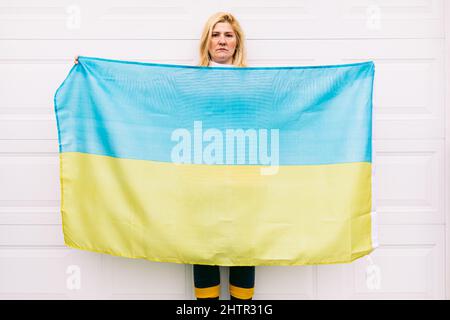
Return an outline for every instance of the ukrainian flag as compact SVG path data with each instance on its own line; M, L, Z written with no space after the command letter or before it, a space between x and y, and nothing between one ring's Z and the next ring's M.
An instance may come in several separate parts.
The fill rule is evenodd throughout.
M54 100L59 143L62 224L65 244L69 247L131 258L139 258L162 262L232 266L245 265L299 265L347 263L370 253L377 247L375 213L372 203L372 102L374 64L370 62L327 66L261 67L205 67L147 63L81 57L58 89Z

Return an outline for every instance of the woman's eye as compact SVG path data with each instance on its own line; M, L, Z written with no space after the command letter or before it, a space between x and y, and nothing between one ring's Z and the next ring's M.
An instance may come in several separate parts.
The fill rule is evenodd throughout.
M226 37L231 38L235 36L232 34L227 34ZM216 33L217 34L212 34L212 37L217 37L220 35Z

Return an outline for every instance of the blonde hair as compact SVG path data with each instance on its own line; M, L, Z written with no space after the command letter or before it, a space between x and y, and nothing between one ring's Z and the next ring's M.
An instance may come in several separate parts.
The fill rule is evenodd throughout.
M232 64L236 66L244 67L247 65L246 58L246 52L244 42L245 40L243 31L238 21L232 14L224 12L218 12L210 17L207 21L204 27L202 35L200 41L200 57L199 66L209 66L211 59L209 52L209 44L211 40L212 34L213 29L217 23L224 22L228 22L233 29L236 35L236 48L232 58Z

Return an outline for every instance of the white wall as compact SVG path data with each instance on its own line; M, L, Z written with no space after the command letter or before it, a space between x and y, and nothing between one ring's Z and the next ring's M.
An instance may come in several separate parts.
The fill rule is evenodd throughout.
M350 264L320 266L256 267L255 299L446 299L445 273L450 267L444 244L449 243L448 226L448 181L450 122L445 116L445 106L450 107L448 54L449 48L450 6L445 0L338 0L206 1L82 0L64 1L0 0L0 299L32 298L193 299L191 266L127 259L66 248L63 243L61 225L57 131L53 108L53 94L68 72L76 54L108 58L182 64L196 64L199 36L208 15L220 10L231 11L240 20L247 36L249 64L254 65L309 65L374 60L376 65L374 104L375 120L374 146L377 165L376 176L380 247L368 258L363 258ZM222 268L222 298L227 298L227 268ZM72 289L66 283L81 275L80 289ZM380 275L380 285L373 281L377 270Z

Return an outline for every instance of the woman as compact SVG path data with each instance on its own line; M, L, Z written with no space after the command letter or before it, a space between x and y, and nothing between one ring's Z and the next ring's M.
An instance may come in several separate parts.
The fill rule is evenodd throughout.
M210 17L206 23L203 32L200 43L200 66L211 66L215 67L226 66L246 67L246 61L243 31L234 16L228 13L219 12ZM218 301L220 294L220 271L219 266L199 265L193 265L195 293L197 300L213 299ZM252 300L254 290L255 274L255 266L231 266L229 278L230 296L230 300Z
M231 14L219 12L209 18L204 28L200 44L200 66L215 66L213 67L227 66L246 67L246 62L243 32L237 20ZM193 265L195 293L197 300L212 299L218 300L220 293L220 271L219 266L199 265ZM255 274L255 266L231 266L229 276L230 300L252 300L254 290ZM73 62L78 63L78 55Z

